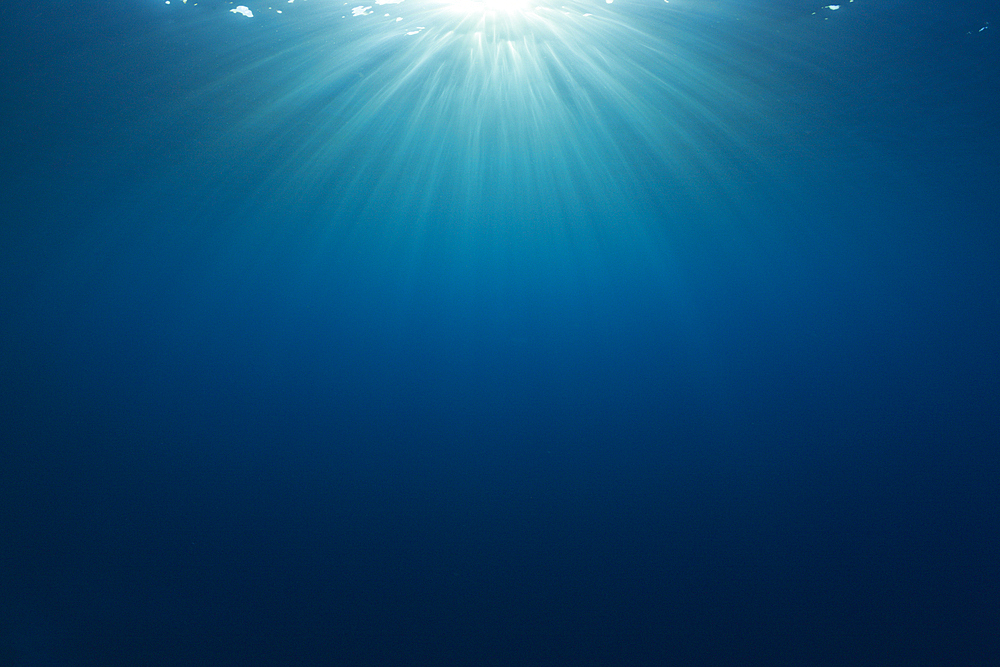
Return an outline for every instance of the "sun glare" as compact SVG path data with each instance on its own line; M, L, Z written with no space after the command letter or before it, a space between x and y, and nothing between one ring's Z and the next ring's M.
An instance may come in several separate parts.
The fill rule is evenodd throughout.
M455 0L452 4L457 9L464 12L486 12L509 13L520 13L526 11L531 8L531 0Z

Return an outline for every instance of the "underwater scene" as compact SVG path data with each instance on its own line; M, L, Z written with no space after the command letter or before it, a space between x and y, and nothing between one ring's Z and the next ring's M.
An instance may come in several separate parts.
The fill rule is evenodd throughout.
M1000 230L995 182L1000 171L1000 16L992 2L746 0L376 0L369 5L323 0L87 0L4 6L0 255L0 664L24 666L776 666L992 666L1000 649Z

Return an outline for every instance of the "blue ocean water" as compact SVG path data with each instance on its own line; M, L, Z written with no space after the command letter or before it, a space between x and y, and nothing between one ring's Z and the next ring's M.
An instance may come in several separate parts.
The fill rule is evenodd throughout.
M653 1L477 2L414 0L355 6L322 0L240 5L218 1L91 0L4 6L0 279L2 426L0 432L0 663L15 665L993 665L1000 648L1000 454L1000 240L996 211L999 20L991 3Z

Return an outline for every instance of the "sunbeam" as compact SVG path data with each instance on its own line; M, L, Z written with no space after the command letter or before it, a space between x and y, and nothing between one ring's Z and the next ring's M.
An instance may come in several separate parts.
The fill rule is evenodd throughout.
M254 17L289 33L280 50L249 61L220 84L221 89L254 87L256 100L231 130L229 141L239 147L252 137L264 147L257 155L269 165L267 202L284 201L294 192L313 201L326 200L330 215L397 209L411 220L435 209L435 225L458 225L473 230L491 225L581 225L610 213L602 201L672 200L687 193L734 189L733 173L758 170L754 144L766 133L763 113L736 40L726 39L733 22L705 20L705 13L683 5L640 3L631 8L595 1L533 2L526 0L409 0L403 3L350 7L311 6L295 16L267 17L254 9ZM271 159L267 146L280 146Z

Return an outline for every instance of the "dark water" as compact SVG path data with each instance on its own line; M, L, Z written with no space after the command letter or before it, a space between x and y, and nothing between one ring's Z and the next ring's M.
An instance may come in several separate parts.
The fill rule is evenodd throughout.
M1 338L0 664L19 665L991 665L1000 653L1000 378L1000 272L997 206L1000 19L991 3L853 1L833 11L817 3L585 2L515 10L406 3L375 6L364 16L323 0L251 7L253 19L231 12L229 3L109 1L3 6Z

